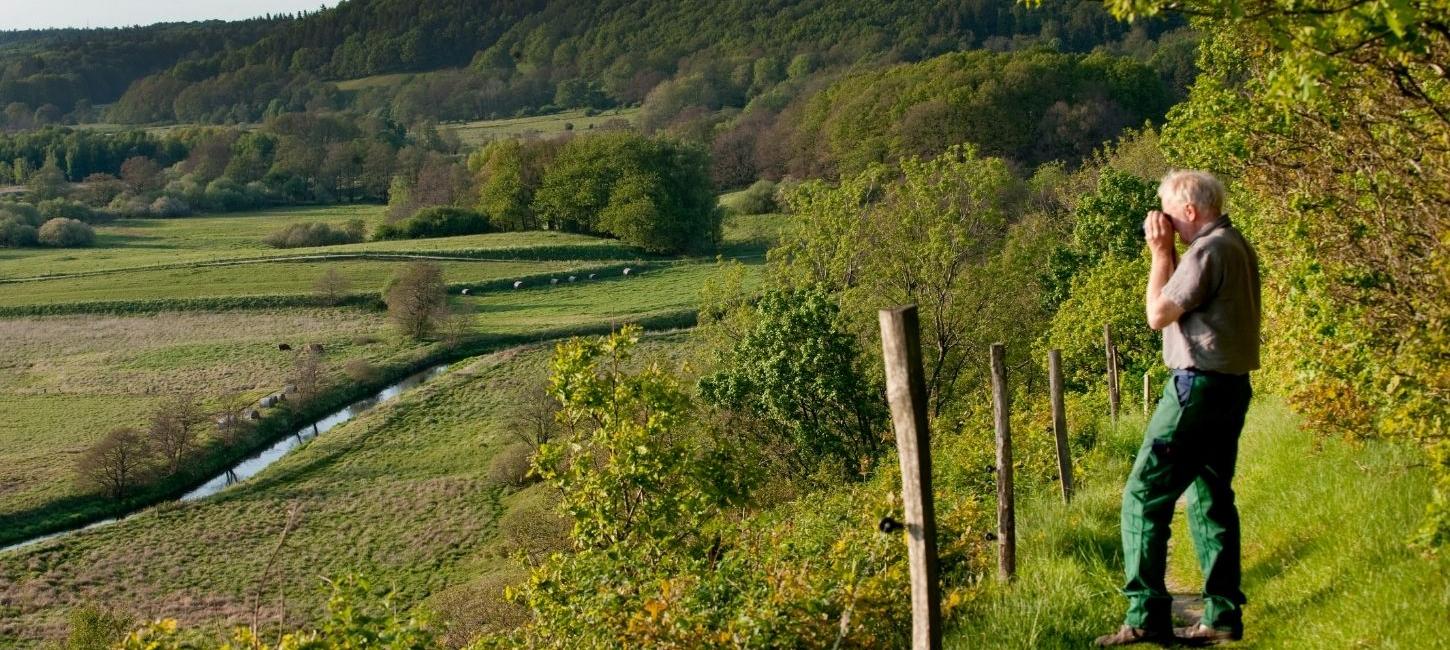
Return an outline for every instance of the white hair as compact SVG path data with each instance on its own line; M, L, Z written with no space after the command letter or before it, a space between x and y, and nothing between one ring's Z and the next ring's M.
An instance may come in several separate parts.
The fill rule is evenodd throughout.
M1195 205L1200 210L1214 217L1223 214L1225 191L1223 184L1214 176L1208 172L1193 170L1172 170L1162 178L1158 190L1158 196L1163 200Z

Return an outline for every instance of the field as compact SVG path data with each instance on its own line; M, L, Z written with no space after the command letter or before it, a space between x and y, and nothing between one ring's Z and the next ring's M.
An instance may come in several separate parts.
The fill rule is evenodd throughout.
M445 125L441 127L455 132L465 146L478 146L491 140L509 137L544 136L555 135L571 130L567 125L572 125L572 131L580 132L596 129L613 120L623 120L633 125L638 108L617 108L604 110L593 116L586 116L583 108L546 115L477 121Z
M473 257L516 257L532 249L545 259L613 259L638 257L638 253L613 241L579 235L544 231L475 235L436 239L402 240L280 250L263 245L261 238L290 224L316 222L339 224L350 219L361 219L371 227L383 222L385 207L373 205L280 208L250 212L168 219L142 219L118 220L98 227L95 247L76 249L0 249L0 280L80 273L96 273L161 266L173 266L261 258L272 259L372 253L393 254L463 254ZM0 284L0 292L10 291Z
M0 558L0 600L8 609L0 624L0 646L64 634L66 607L82 603L127 603L127 610L146 617L173 616L210 631L250 620L250 595L255 588L264 593L262 621L299 623L323 604L320 577L363 571L380 584L398 587L405 602L428 601L463 629L510 615L510 607L497 601L497 592L478 599L478 593L522 572L508 551L558 548L563 530L548 522L538 489L513 490L489 478L490 457L515 442L509 432L518 396L540 382L549 346L534 346L462 362L440 378L305 445L252 481L207 501L156 508L142 516ZM267 553L252 552L275 545L290 508L299 508L300 518L270 574L262 575ZM644 354L679 355L685 341L678 335L646 343ZM530 522L501 532L499 521ZM285 620L275 607L284 597L288 608ZM470 593L466 608L453 596Z

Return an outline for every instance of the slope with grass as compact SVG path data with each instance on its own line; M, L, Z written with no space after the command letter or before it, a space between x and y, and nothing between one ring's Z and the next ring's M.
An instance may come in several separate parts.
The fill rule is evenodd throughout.
M569 131L581 132L604 127L621 122L627 125L633 125L639 108L616 108L597 112L592 115L586 114L585 108L544 115L465 122L442 127L456 134L465 146L478 146L497 139L524 137L554 136Z
M200 502L160 507L126 521L0 556L0 647L32 645L41 640L64 638L67 610L84 602L114 606L141 617L174 616L202 630L215 631L250 620L255 595L261 593L261 622L301 624L320 611L324 596L319 578L357 570L398 588L407 603L429 598L462 630L519 616L492 591L482 603L476 593L523 572L508 551L553 549L563 542L562 529L550 522L538 488L514 489L491 477L490 458L513 443L516 397L541 381L551 346L537 345L493 354L460 364L432 383L306 444L253 479ZM686 352L683 338L665 336L646 343L646 355L676 363ZM301 513L270 571L265 571L268 557L293 506ZM511 514L532 526L501 531L497 523Z
M1384 443L1324 439L1298 428L1299 422L1279 399L1259 398L1251 410L1242 440L1235 486L1244 529L1244 576L1246 637L1232 647L1275 648L1450 648L1444 623L1450 611L1450 559L1421 557L1406 543L1429 497L1430 481L1414 450ZM945 643L950 648L1081 648L1118 625L1125 605L1117 591L1122 578L1117 513L1122 486L1142 434L1142 421L1125 421L1082 461L1077 497L1067 506L1055 493L1034 494L1019 502L1019 578L1013 586L989 585L982 594L954 612ZM1170 587L1190 603L1201 583L1181 513L1170 548Z

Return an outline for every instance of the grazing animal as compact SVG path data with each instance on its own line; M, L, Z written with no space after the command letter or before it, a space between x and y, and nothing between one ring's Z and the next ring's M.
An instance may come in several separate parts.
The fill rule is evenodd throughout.
M551 281L551 285L557 285L559 279L555 278L551 278L550 283Z
M590 280L592 280L596 278L596 274L592 273L588 276L589 281Z
M308 351L316 353L323 353L325 350L323 345L319 343L309 343L307 346Z
M249 409L246 413L247 419L254 420L260 420L261 416L259 412L255 409Z
M516 289L520 288L523 284L523 282L521 281L515 281L513 284L513 288Z
M461 295L469 295L470 290L467 288L463 288L461 291Z
M576 280L576 276L572 276L572 275L568 277L568 281L571 282L575 282Z
M623 275L627 276L631 274L632 269L628 267L627 267L623 269Z
M286 343L282 343L278 345L278 351L291 351L292 349L290 345Z

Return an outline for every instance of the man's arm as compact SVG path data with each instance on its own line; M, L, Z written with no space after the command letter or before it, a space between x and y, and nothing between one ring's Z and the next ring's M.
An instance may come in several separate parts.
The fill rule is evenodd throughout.
M1155 211L1149 213L1144 226L1145 237L1152 255L1152 260L1145 301L1147 322L1152 330L1160 330L1177 321L1184 313L1184 308L1173 301L1163 296L1163 289L1173 275L1177 265L1176 252L1173 246L1174 231L1167 217L1160 212Z

